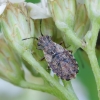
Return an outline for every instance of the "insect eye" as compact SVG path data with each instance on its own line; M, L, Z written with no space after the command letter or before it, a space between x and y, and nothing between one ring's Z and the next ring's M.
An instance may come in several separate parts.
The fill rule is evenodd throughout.
M47 38L50 42L51 38L50 35L49 37L48 35Z

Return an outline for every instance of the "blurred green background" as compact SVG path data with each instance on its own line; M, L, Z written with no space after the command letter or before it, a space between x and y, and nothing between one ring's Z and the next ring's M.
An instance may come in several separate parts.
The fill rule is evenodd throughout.
M79 74L77 75L77 79L74 80L79 80L78 82L76 81L77 82L73 82L75 88L80 80L80 85L82 83L83 88L80 88L79 86L78 90L76 87L77 94L78 93L83 93L83 91L82 89L84 88L86 89L86 93L81 95L84 95L83 96L82 98L82 96L81 96L79 100L98 100L97 92L96 87L95 81L94 78L90 65L88 61L87 56L80 48L77 52L76 51L75 57L77 60L80 67ZM0 100L58 100L57 98L48 94L35 91L26 89L22 89L18 87L14 86L11 84L1 80L0 78ZM41 1L39 0L25 0L28 2L33 2L35 3ZM85 98L86 95L87 94L87 99L83 99L84 96ZM78 91L79 89L79 92Z
M42 0L25 0L26 2L30 2L37 3L41 1Z

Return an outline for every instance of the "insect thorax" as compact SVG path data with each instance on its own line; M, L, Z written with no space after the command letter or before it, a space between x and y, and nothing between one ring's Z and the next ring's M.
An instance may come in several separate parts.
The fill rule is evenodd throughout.
M46 53L52 55L55 54L56 50L56 48L53 41L52 41L50 36L41 36L38 41L38 48L45 51L46 52L48 52Z

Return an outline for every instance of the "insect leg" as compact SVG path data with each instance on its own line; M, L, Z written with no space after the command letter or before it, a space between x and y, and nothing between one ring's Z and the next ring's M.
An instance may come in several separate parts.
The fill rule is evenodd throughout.
M35 37L31 37L22 39L23 40L32 39L33 38L37 40L39 39Z
M59 43L60 45L64 44L64 41L62 41Z
M48 65L47 70L50 70L50 67Z
M67 50L71 53L73 52L71 50Z
M44 57L39 60L42 61L46 58Z
M66 49L66 47L64 43L64 41L62 41L58 44L61 45L63 44L63 45Z
M40 30L41 36L43 36L41 28L42 24L42 19L40 19Z

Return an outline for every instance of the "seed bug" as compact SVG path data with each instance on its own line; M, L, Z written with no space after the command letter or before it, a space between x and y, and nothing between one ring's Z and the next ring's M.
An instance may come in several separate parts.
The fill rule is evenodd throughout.
M46 35L44 37L43 33L38 39L36 38L38 41L37 45L39 50L43 50L44 56L47 62L50 69L60 78L64 80L68 80L67 81L73 78L75 78L75 77L78 72L79 71L77 62L76 61L73 57L73 56L70 51L67 50L60 45L52 41L50 36ZM30 38L25 38L28 39Z

